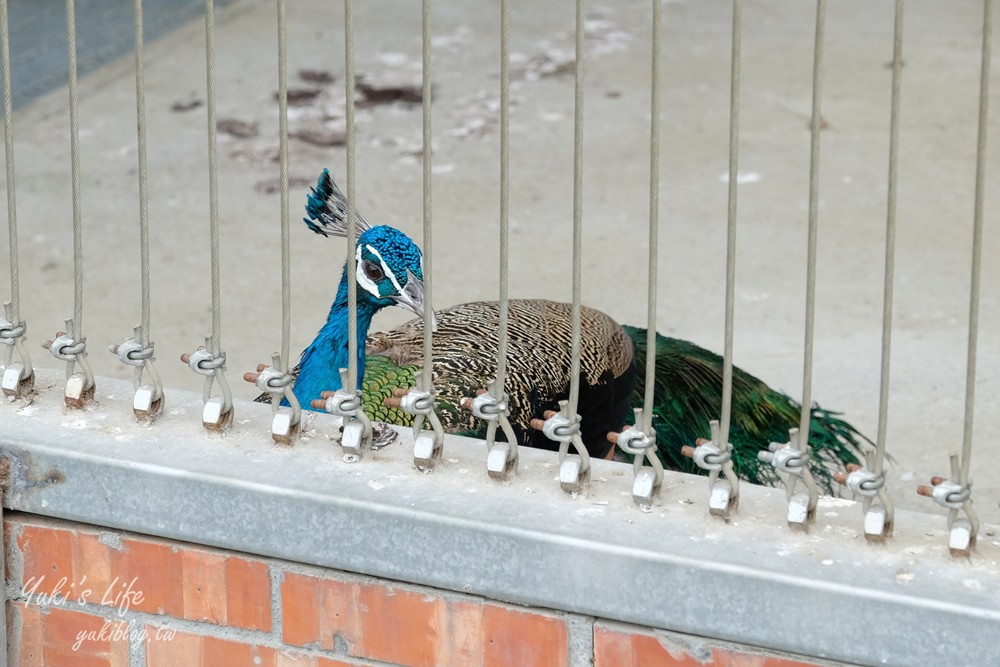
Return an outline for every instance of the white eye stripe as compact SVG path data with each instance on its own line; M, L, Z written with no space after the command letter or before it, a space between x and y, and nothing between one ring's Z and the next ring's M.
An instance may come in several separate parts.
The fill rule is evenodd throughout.
M357 260L356 273L357 283L366 291L376 298L381 298L377 285L366 275L363 269L362 250L359 246L356 251L356 262Z
M378 251L374 247L369 244L366 244L366 248L377 257L379 261L384 274L389 278L398 293L402 293L403 289L393 272L389 268ZM358 256L360 259L360 247L358 250Z

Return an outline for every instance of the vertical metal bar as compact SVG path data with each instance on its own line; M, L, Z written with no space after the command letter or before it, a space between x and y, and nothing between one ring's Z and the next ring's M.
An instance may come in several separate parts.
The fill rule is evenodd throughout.
M568 407L570 415L576 415L578 407L580 377L581 301L582 271L582 208L583 186L583 125L585 34L584 0L576 0L575 57L574 156L573 242L572 333L570 389Z
M728 442L732 404L733 347L736 245L738 166L739 150L740 72L742 8L742 0L733 0L731 75L728 203L726 281L725 330L722 409L718 446L723 446Z
M423 273L425 324L423 332L423 368L421 390L430 391L433 385L432 332L433 328L432 273L432 119L431 111L432 95L432 60L430 18L430 0L422 0L422 112L423 170L422 175L423 197Z
M206 44L207 107L208 127L210 218L212 329L210 340L210 351L213 356L221 355L221 299L219 246L220 242L218 200L217 155L217 138L214 29L214 7L213 0L205 0Z
M807 451L808 439L810 434L813 372L815 305L816 263L817 252L820 139L822 119L821 106L826 0L817 0L814 49L811 131L807 254L806 307L802 400L799 427L800 447Z
M9 38L8 0L0 0L0 54L2 58L4 119L4 128L8 222L11 294L12 323L17 324L20 320L19 258L18 247L16 205L15 168L13 146L13 119L10 65Z
M650 172L648 254L647 350L646 361L643 417L645 423L635 425L648 432L652 425L653 406L655 390L658 265L659 197L660 163L660 84L661 36L661 0L652 0L651 82L650 133Z
M345 106L346 128L346 167L347 211L347 252L348 298L349 311L348 316L348 379L350 386L345 388L354 395L359 384L357 361L358 350L357 331L357 287L355 246L356 240L355 165L355 84L353 0L344 0L345 60Z
M147 153L144 69L143 0L134 0L134 28L136 75L137 150L138 158L139 198L140 260L141 300L141 325L138 340L144 347L151 340L150 275Z
M497 373L495 385L495 395L499 397L504 395L507 366L509 314L509 147L510 121L509 115L510 97L510 0L501 0L501 75L500 98L500 172L499 297L499 319Z
M973 232L973 248L971 276L970 301L963 440L959 483L963 486L968 485L970 476L975 399L975 390L977 363L977 348L982 252L983 214L989 102L989 83L991 56L993 0L984 0L983 27L977 150Z
M66 0L67 20L68 78L70 126L71 168L73 216L74 280L74 315L71 335L74 340L79 341L83 330L83 260L82 215L79 152L77 74L77 58L75 12L75 0Z
M280 214L282 310L280 363L282 372L289 370L290 358L291 324L289 205L288 125L287 43L286 0L277 0L278 28L278 94L279 116Z
M895 15L890 117L890 133L887 202L885 265L880 383L879 414L876 448L872 465L872 472L879 476L883 471L886 442L890 371L895 244L900 100L904 4L903 0L895 0Z

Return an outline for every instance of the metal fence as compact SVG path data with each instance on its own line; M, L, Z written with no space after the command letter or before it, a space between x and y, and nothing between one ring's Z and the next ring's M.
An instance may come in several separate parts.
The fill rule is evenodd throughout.
M949 546L953 554L970 554L980 527L970 498L974 412L992 26L992 0L983 1L982 53L964 422L961 456L952 455L950 476L936 478L918 490L948 510ZM893 311L894 255L903 51L903 0L896 0L892 68L879 420L875 449L866 455L865 464L840 475L837 480L864 499L864 534L872 541L885 541L893 532L895 514L884 485ZM812 381L820 159L825 0L816 3L812 95L804 357L801 420L789 441L762 455L788 478L788 522L805 527L814 519L818 496L807 462ZM739 178L742 1L734 0L732 8L724 370L722 410L710 441L686 452L710 474L709 506L713 514L728 518L736 509L740 489L729 458L732 391ZM584 93L586 66L584 1L576 0L572 269L573 317L571 387L561 412L550 414L538 428L559 444L560 480L565 491L577 492L586 482L590 464L579 434L580 325L582 272ZM500 130L499 275L500 330L496 377L485 394L470 398L466 407L488 422L487 467L492 477L503 480L516 469L516 448L493 439L498 427L508 433L506 398L510 209L510 2L501 0ZM212 0L205 1L211 268L211 331L203 347L182 357L192 370L205 376L203 422L207 428L225 429L232 423L234 406L227 379L222 334L222 294L217 172L214 21ZM133 409L138 419L153 420L164 408L164 391L155 365L151 330L148 192L142 0L135 0L135 56L139 199L141 322L130 336L111 350L135 370ZM289 234L288 101L285 1L277 1L281 219L281 352L249 378L273 396L272 438L284 442L295 440L302 413L291 390L291 300ZM76 73L75 1L67 0L67 22L73 223L74 306L62 332L43 344L56 359L66 362L65 403L72 408L82 408L94 395L95 378L89 364L84 322L84 263ZM357 397L356 236L354 14L351 0L345 0L347 271L349 277L349 361L342 388L326 400L326 410L345 419L343 447L359 458L370 443L372 429ZM32 391L33 373L21 310L7 0L0 1L0 38L2 42L11 298L0 321L0 340L5 346L4 393L16 397ZM657 301L662 73L661 2L653 1L650 8L651 39L649 168L648 345L655 347ZM423 206L424 294L426 311L432 311L432 41L430 0L422 1ZM618 447L636 458L633 494L637 502L649 504L661 485L664 473L653 452L656 444L651 422L655 356L648 355L644 407L633 426L617 436ZM442 454L443 434L434 410L430 327L424 328L424 366L418 386L398 398L401 407L416 416L414 458L419 468L433 467Z
M948 510L949 548L954 555L971 555L980 529L971 498L972 445L983 224L993 1L984 0L965 402L962 454L951 456L951 473L918 490ZM890 131L888 160L880 395L876 445L863 464L840 475L838 480L864 501L863 533L870 542L884 542L894 534L895 514L886 491L885 470L893 310L894 254L903 54L903 0L896 0L892 68ZM820 494L807 465L812 379L820 167L825 0L816 3L811 115L806 296L802 407L799 429L763 455L787 480L787 523L805 529L814 521ZM742 1L733 0L729 145L723 409L712 429L713 439L687 451L698 465L710 471L708 501L710 513L730 520L737 517L740 486L729 459L738 222ZM501 17L499 263L500 334L496 376L487 391L465 405L488 424L486 468L492 478L504 481L517 473L517 451L507 419L506 383L509 315L511 1L501 0L498 9ZM584 171L583 165L586 58L584 0L576 0L572 271L573 317L571 388L560 412L550 414L537 427L559 444L559 482L565 491L576 493L587 484L591 463L579 435L579 400ZM201 422L211 430L224 430L232 426L235 407L228 383L222 333L222 241L219 229L213 1L205 0L208 129L211 331L203 347L183 356L184 362L205 378ZM277 0L278 32L281 299L280 352L249 377L272 396L271 438L291 444L298 438L302 412L291 390L291 293L289 232L288 101L285 1ZM142 0L135 0L135 57L138 145L141 324L112 350L123 363L135 367L133 409L137 419L152 422L151 430L164 427L154 421L167 402L155 364L152 331ZM354 18L352 0L345 0L347 271L349 278L349 366L342 370L343 388L325 399L326 410L343 418L342 448L363 466L373 431L357 396L357 304L355 133ZM96 380L88 362L83 299L85 282L77 104L74 0L67 0L70 138L73 187L74 309L63 330L43 346L66 366L65 406L77 410L93 399ZM0 343L4 344L3 392L10 397L24 396L33 391L34 374L21 311L13 122L7 0L0 0L11 295L0 321ZM661 2L650 3L651 28L649 173L648 344L655 348L660 214L661 99L663 87ZM656 441L651 422L655 356L648 355L644 406L634 426L617 435L617 446L635 458L632 497L638 505L651 505L667 478L654 452ZM433 91L431 2L422 0L423 207L424 295L426 312L432 312L432 97ZM437 467L446 443L433 401L431 327L424 327L423 369L418 386L398 398L399 406L417 417L412 440L417 468ZM247 544L215 524L206 523L203 530L220 530L219 545L247 549ZM322 506L303 501L289 511L316 511ZM640 567L642 558L624 557L623 567ZM508 433L508 442L495 442L496 428ZM329 566L350 566L354 561L334 560ZM206 492L193 480L192 495ZM623 610L621 618L638 620Z

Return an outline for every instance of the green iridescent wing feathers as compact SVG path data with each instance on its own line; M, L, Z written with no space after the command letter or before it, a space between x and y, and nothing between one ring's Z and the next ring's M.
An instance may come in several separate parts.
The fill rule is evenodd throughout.
M694 444L696 438L710 438L709 421L720 417L723 360L720 356L687 341L665 337L657 334L657 365L654 399L654 423L661 460L670 468L690 472L699 472L691 460L681 455L681 446ZM733 401L730 437L734 467L741 477L754 483L774 485L778 480L771 465L758 461L757 451L766 450L770 442L788 442L788 429L798 426L801 405L789 397L770 388L754 376L735 368L733 376ZM813 474L820 486L829 493L833 489L832 473L843 468L844 464L857 462L860 452L870 441L834 413L813 405L810 440L813 447ZM645 385L646 329L624 326L635 344L638 376L633 405L641 408L643 389Z

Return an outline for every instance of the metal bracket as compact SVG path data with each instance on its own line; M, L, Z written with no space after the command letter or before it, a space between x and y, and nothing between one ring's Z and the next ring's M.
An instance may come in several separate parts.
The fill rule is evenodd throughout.
M355 462L360 461L365 446L371 448L372 436L373 432L371 423L362 406L361 399L355 388L345 389L349 386L348 369L340 368L340 375L342 388L334 392L324 391L321 395L325 402L323 409L329 413L339 416L343 419L341 446L344 452L344 462Z
M19 320L15 322L12 304L8 301L4 305L4 315L0 315L0 345L5 345L4 366L0 388L5 396L15 398L28 395L32 390L34 383L34 374L30 358L24 343L26 331L26 325L24 321ZM13 362L13 354L16 349L20 362Z
M466 397L461 400L462 407L471 410L476 417L487 422L487 430L485 440L487 447L487 472L492 479L500 481L507 480L518 468L518 443L509 419L509 396L505 393L497 392L495 381L491 381L486 390L480 390L475 398ZM507 442L496 442L495 437L498 424L507 438Z
M220 350L217 355L213 355L209 350L211 346L211 337L206 335L206 344L191 354L183 354L180 359L188 365L193 371L206 377L203 389L203 425L207 430L222 431L232 424L234 412L230 387L225 377L226 363L226 357L225 352ZM212 396L213 383L217 380L221 391L222 396Z
M109 346L109 351L117 356L122 363L135 367L134 379L133 383L135 391L133 402L133 411L137 419L141 421L153 421L163 410L163 395L162 382L154 364L154 347L151 341L147 346L140 342L145 339L141 326L137 324L134 328L134 336L125 340L122 344ZM143 371L148 371L153 383L142 384Z
M414 463L418 469L425 470L432 469L442 456L443 450L444 431L439 418L434 410L436 406L433 394L433 386L428 390L419 388L423 383L423 373L416 373L415 386L408 390L398 389L393 393L399 402L398 407L408 414L416 416L413 425L414 446L413 453ZM427 421L432 426L429 430L423 428Z
M283 370L280 354L274 353L272 357L272 364L268 366L263 364L257 366L256 372L244 373L244 380L253 383L262 391L272 395L272 414L271 431L272 438L277 444L291 445L299 432L301 420L301 407L292 389L295 379L291 374ZM288 401L289 407L280 406L282 398Z
M93 373L87 360L86 343L86 337L75 339L65 332L57 332L55 340L47 340L42 344L43 348L48 349L56 359L67 362L66 375L67 380L64 392L64 402L67 407L73 409L81 409L93 399L96 390ZM75 331L74 321L71 317L65 321L66 331ZM78 363L81 370L75 371Z
M886 491L884 474L876 474L869 468L855 464L848 464L846 473L841 472L834 475L834 480L849 487L854 493L863 497L864 529L866 540L871 543L882 543L892 536L894 525L894 507ZM871 453L865 453L866 463L871 466Z
M819 490L810 470L811 450L807 437L803 437L798 428L791 428L789 432L789 442L784 444L775 442L770 443L768 451L758 451L758 459L763 462L770 463L779 474L783 473L788 477L782 477L785 484L788 503L787 514L787 521L790 528L806 530L815 519ZM798 487L800 483L806 488L799 492Z
M568 493L579 493L589 482L591 469L588 452L580 436L580 415L571 413L567 399L559 401L560 411L545 411L545 420L533 419L530 424L550 439L560 443L559 452L560 467L559 478L561 488ZM578 454L572 455L568 453L571 443Z
M688 446L682 447L682 454L694 460L698 467L709 471L710 494L709 499L709 510L712 515L727 518L738 509L739 497L739 481L734 472L731 457L731 444L727 441L721 447L717 444L720 439L718 420L711 420L710 425L712 440L698 439L694 447ZM723 475L723 480L719 479L720 471Z
M960 467L958 454L950 454L951 474L950 479L936 476L931 479L931 486L924 485L918 486L917 493L923 496L930 497L939 505L948 509L949 549L951 555L969 557L976 544L979 527L978 516L973 508L971 494L971 482L963 486L960 482ZM957 518L960 511L965 512L965 518Z
M634 425L619 433L608 433L608 439L628 454L634 456L634 478L632 492L634 502L641 508L648 508L661 487L664 474L664 469L656 453L656 433L644 419L642 408L635 408L635 418ZM646 460L650 462L649 466L643 465ZM643 425L641 431L638 425Z

